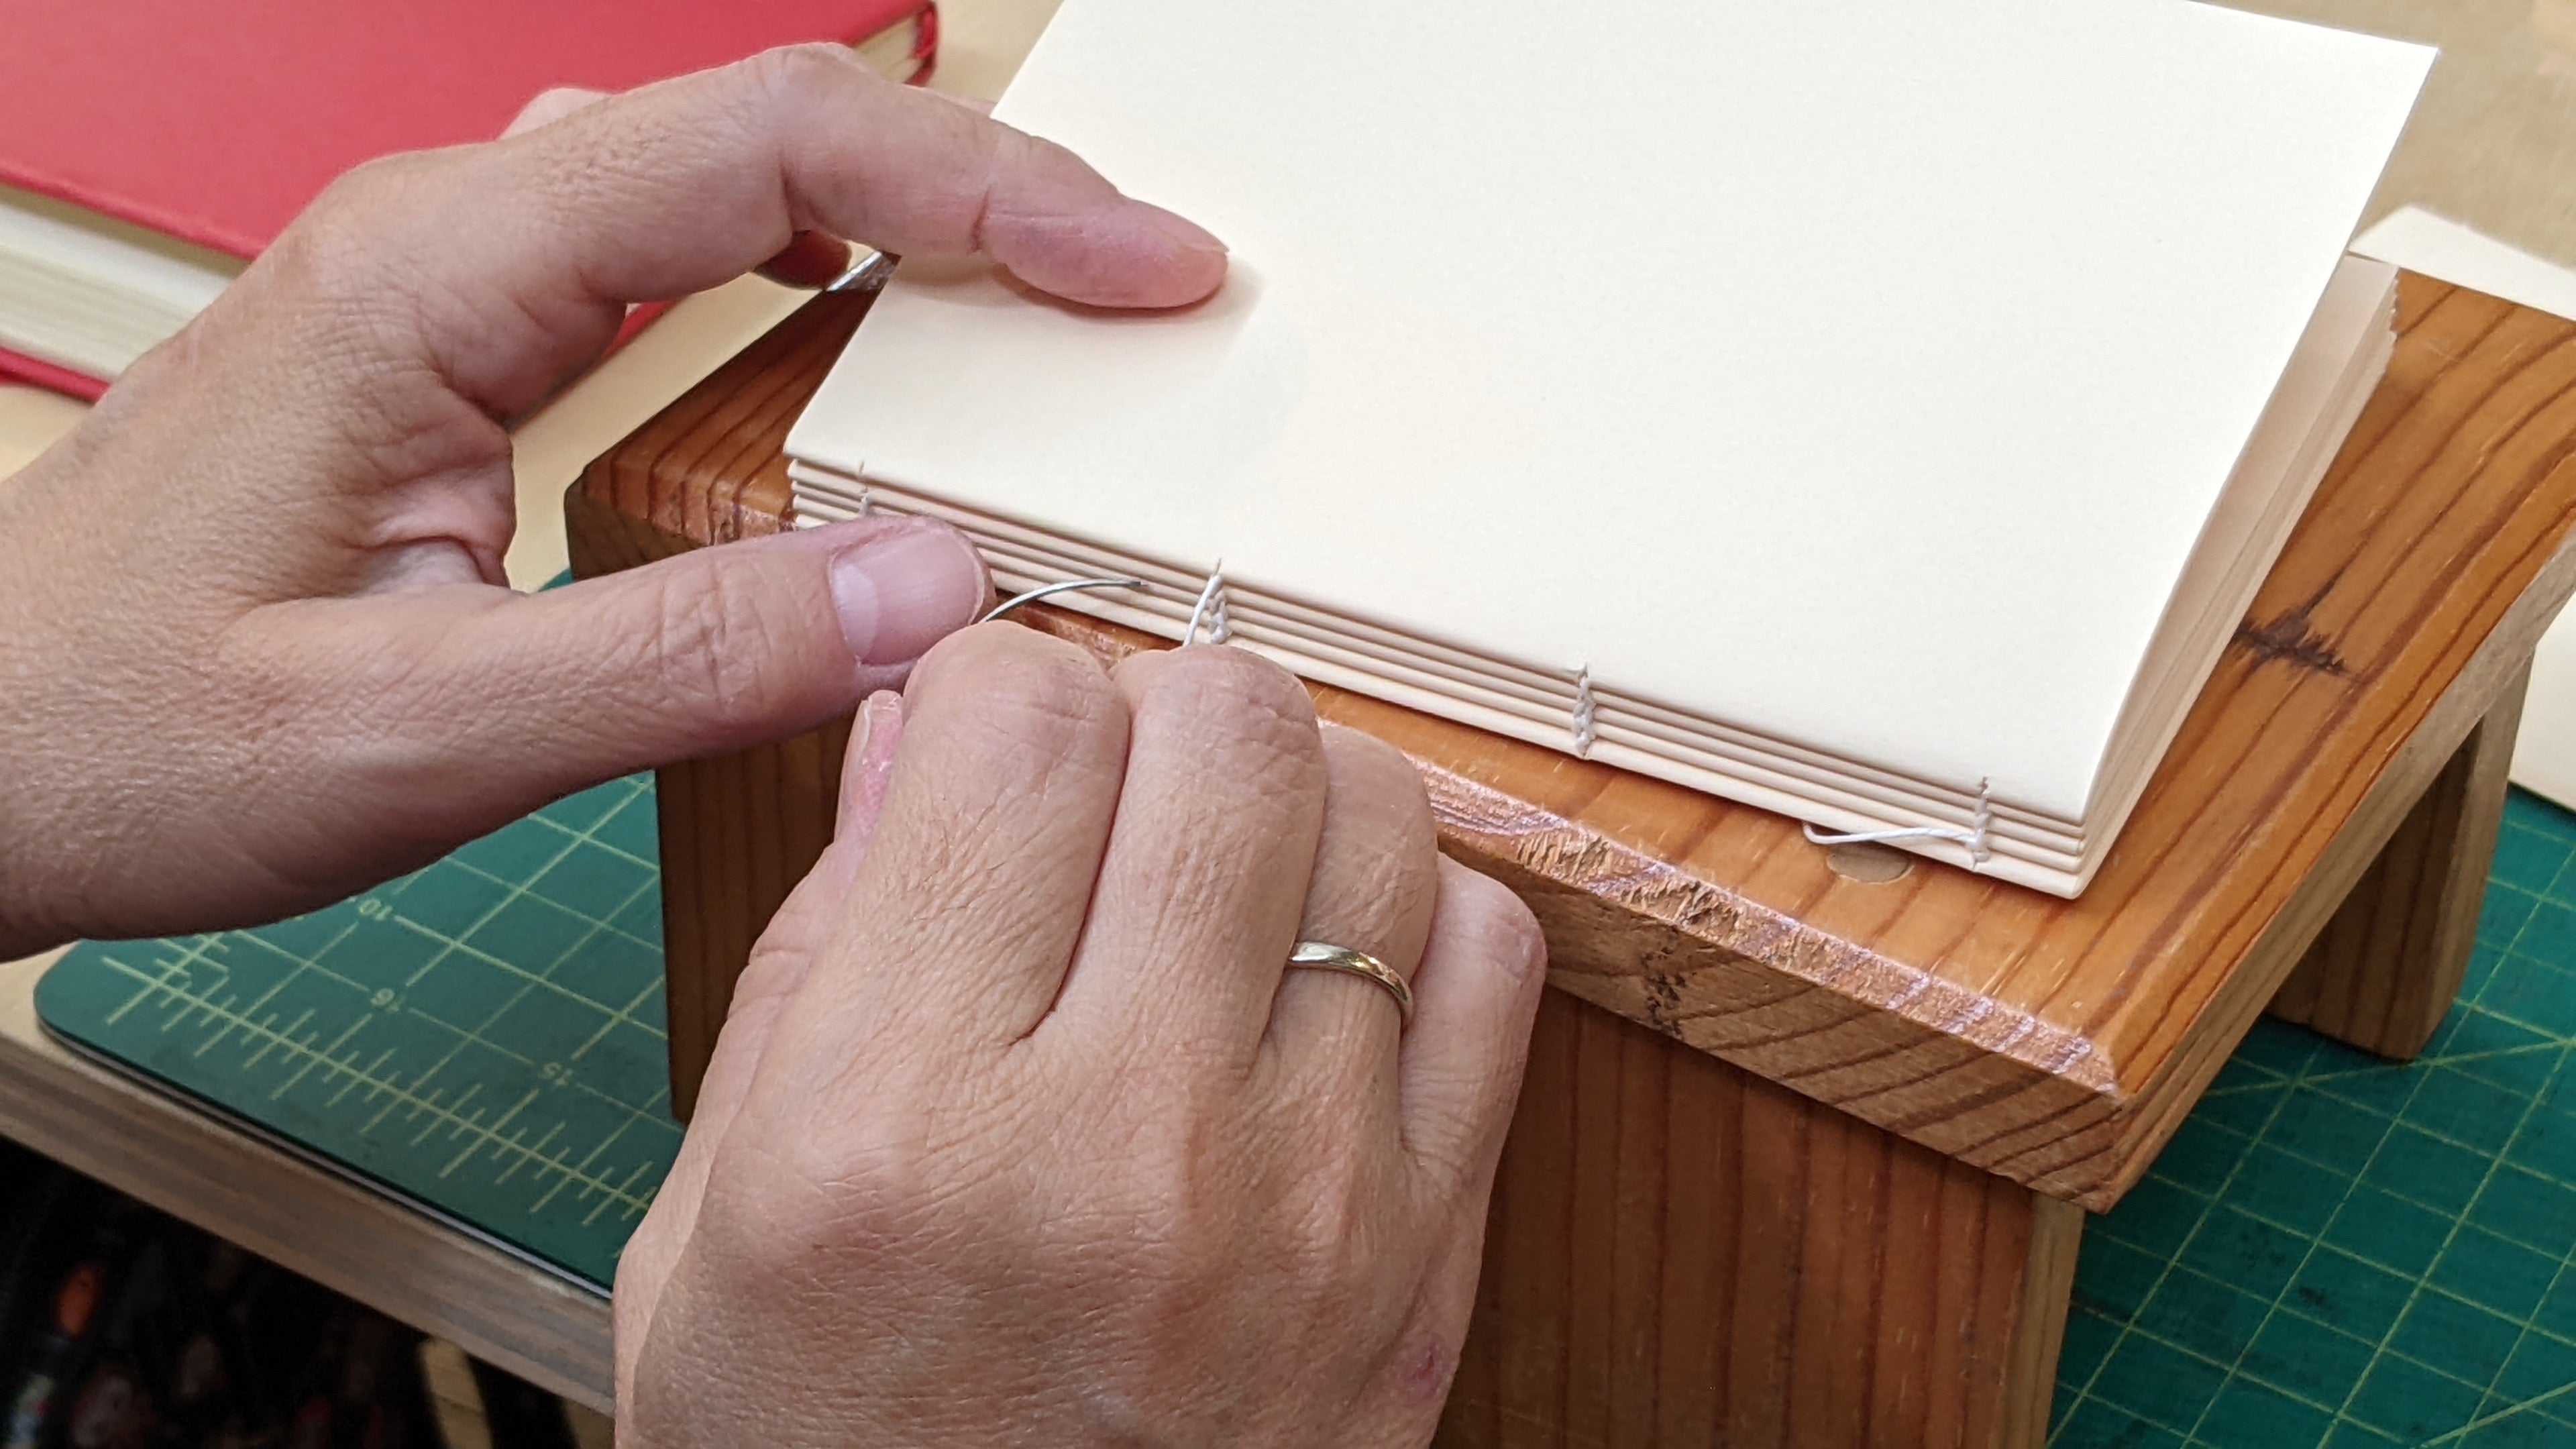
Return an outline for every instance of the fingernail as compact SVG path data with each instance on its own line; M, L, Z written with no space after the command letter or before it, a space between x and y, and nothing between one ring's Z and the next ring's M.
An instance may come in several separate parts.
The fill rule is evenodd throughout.
M854 722L853 739L845 758L845 773L836 815L834 839L863 842L872 832L882 807L903 729L903 697L890 691L878 691L862 702Z
M1135 208L1140 220L1185 249L1219 255L1227 254L1229 249L1224 242L1212 233L1175 213L1158 206L1131 198L1129 204Z
M852 754L865 770L881 775L890 767L901 740L904 720L904 696L892 690L879 690L870 695L861 705L862 733Z
M833 554L828 567L829 586L846 644L857 661L866 666L886 666L913 661L944 636L971 623L982 609L987 591L981 562L962 536L947 528L924 525L878 536Z

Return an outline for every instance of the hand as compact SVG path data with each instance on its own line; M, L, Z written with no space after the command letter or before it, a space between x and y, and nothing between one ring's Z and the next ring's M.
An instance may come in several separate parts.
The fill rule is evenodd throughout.
M785 737L843 713L984 607L989 587L970 549L943 528L875 521L716 549L533 597L505 588L500 562L513 531L510 443L505 428L601 351L631 301L671 297L730 279L812 230L921 254L986 251L1035 287L1101 306L1168 306L1202 298L1222 279L1224 249L1200 229L1118 192L1072 156L956 104L874 78L841 48L794 49L592 104L509 140L369 164L335 184L195 325L132 369L70 437L0 491L0 960L72 937L147 935L248 923L312 907L419 864L560 794L639 768Z
M740 984L677 1166L623 1258L616 1297L620 1442L640 1446L1332 1446L1422 1445L1432 1434L1471 1308L1487 1203L1545 969L1534 919L1502 886L1438 856L1419 776L1390 746L1316 724L1303 689L1267 662L1215 645L1137 656L1107 674L1069 645L1005 623L951 637L915 670L905 699L871 698L854 732L835 842L773 923ZM1409 1031L1382 989L1358 977L1283 968L1300 938L1358 948L1411 977L1418 1006Z

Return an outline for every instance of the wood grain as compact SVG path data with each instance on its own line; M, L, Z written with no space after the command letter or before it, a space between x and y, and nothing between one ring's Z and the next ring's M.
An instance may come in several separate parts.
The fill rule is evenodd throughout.
M2511 693L2541 628L2575 582L2576 468L2576 328L2409 278L2398 359L2101 877L2081 902L2058 902L1920 860L1902 872L1838 873L1787 821L1325 688L1318 711L1398 743L1425 772L1448 851L1512 883L1547 926L1555 980L1496 1196L1474 1332L1442 1435L1447 1444L2038 1444L2082 1218L2123 1191L2376 861L2369 903L2405 894L2423 940L2440 943L2461 902L2490 748L2510 727ZM589 470L571 505L577 566L589 571L782 527L788 492L777 448L864 303L827 298ZM837 758L813 740L666 773L685 919L672 919L674 1040L710 1041L745 947L769 911L714 855L765 851L791 877L821 844L799 824L826 814ZM1026 618L1111 658L1158 642L1067 614L1032 609ZM2382 973L2373 999L2436 1010L2439 972Z
M2471 955L2507 793L2508 779L2529 673L2527 668L2511 683L2417 803L2309 949L2271 1004L2271 1013L2386 1057L2409 1059L2421 1052L2456 997Z
M2135 1178L2454 754L2523 668L2542 629L2575 584L2576 325L2408 276L2396 359L2099 877L2079 901L2057 901L1926 861L1891 882L1846 878L1785 819L1329 689L1315 690L1320 713L1396 742L1425 770L1449 851L1520 889L1548 928L1556 984L1584 999L1951 1157L2092 1208L2108 1207ZM691 542L715 542L781 527L788 493L778 449L794 413L860 315L856 298L820 301L585 473L580 498ZM1112 654L1152 642L1041 609L1040 622ZM673 995L720 999L728 989L693 982Z
M1540 1446L2038 1446L2045 1426L2082 1215L2079 1210L1901 1140L1670 1039L1553 992L1542 1007L1522 1099L1496 1183L1475 1319L1438 1442L1454 1449L1536 1449Z
M664 767L656 777L662 868L668 1046L674 1113L687 1121L738 976L761 930L829 841L848 722L777 744ZM784 468L773 443L764 451L741 441L783 434L865 307L865 300L825 297L812 304L811 317L835 319L830 327L782 329L757 342L591 467L563 502L568 550L574 575L592 577L641 565L706 543L777 532L789 498Z
M604 1411L611 1404L613 1370L609 1300L420 1214L375 1190L313 1165L149 1087L80 1059L45 1035L33 1006L36 983L56 954L0 966L0 1134L389 1315L441 1337L544 1388Z
M736 753L666 766L656 773L656 802L662 876L668 1055L674 1113L688 1121L738 976L759 934L829 841L849 723L845 720L806 735ZM575 493L565 499L566 536L574 572L583 578L636 566L693 546L683 537Z

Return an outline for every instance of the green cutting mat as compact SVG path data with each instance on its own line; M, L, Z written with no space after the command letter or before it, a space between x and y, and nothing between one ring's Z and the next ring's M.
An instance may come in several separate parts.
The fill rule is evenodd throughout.
M2051 1442L2059 1449L2187 1446L2576 1445L2576 1011L2576 818L2518 793L2509 804L2490 900L2464 996L2421 1062L2398 1068L2276 1022L2261 1022L2140 1187L2086 1230ZM635 779L572 798L360 900L261 931L169 942L79 947L42 984L38 1008L56 1031L382 1182L448 1216L603 1285L678 1142L664 1099L655 839L649 782Z
M2062 1449L2183 1446L2576 1446L2576 1092L2576 818L2519 792L2509 802L2486 910L2462 997L2419 1062L2401 1068L2268 1019L2257 1026L2143 1182L2112 1213L2088 1223L2061 1365L2053 1444Z
M152 942L79 945L49 972L36 993L39 1016L59 1037L121 1063L598 1287L612 1280L617 1256L667 1170L681 1133L668 1112L657 839L650 778L638 776L570 797L366 896L261 930Z

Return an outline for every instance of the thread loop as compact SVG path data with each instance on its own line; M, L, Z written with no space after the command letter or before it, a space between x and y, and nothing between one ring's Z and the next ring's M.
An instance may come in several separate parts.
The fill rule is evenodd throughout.
M1973 867L1984 863L1989 857L1988 841L1992 820L1991 782L1981 780L1978 800L1970 830L1930 827L1839 833L1822 833L1812 824L1802 824L1802 832L1809 843L1821 846L1939 839L1955 842L1967 847Z

